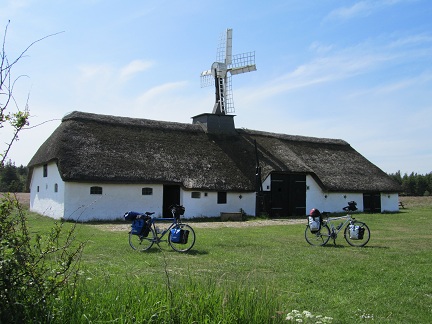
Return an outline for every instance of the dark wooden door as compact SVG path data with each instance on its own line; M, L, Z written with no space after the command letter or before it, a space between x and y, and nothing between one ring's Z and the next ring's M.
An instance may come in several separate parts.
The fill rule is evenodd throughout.
M306 176L304 175L284 173L271 173L271 199L270 216L275 217L302 216L306 214Z
M378 192L376 193L364 193L363 196L364 212L373 213L381 213L381 202L380 193Z
M172 217L172 216L171 212L167 209L173 204L180 204L180 186L178 185L164 185L163 190L163 216L164 218L168 218Z

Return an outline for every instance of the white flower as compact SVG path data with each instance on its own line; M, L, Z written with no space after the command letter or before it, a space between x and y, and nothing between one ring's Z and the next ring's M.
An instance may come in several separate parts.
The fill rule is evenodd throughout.
M303 315L307 318L313 318L314 317L311 312L305 310L304 312L303 310Z

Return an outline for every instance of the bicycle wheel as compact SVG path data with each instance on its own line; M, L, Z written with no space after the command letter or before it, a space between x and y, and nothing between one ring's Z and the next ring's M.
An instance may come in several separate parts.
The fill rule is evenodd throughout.
M370 231L368 227L365 223L357 221L354 221L351 225L357 226L360 228L355 228L354 231L350 231L350 225L347 226L344 231L344 237L348 244L355 247L361 247L367 244L370 238Z
M318 232L314 232L314 233L310 231L309 225L306 226L305 233L305 238L307 242L311 245L316 246L322 246L326 244L330 239L330 230L327 224L321 226L321 228Z
M182 234L179 240L173 237L171 230L169 233L168 239L168 243L171 247L173 249L178 252L186 252L190 250L194 245L195 241L195 233L193 229L189 225L185 224L179 224L172 228L178 230L183 230Z
M129 243L131 247L135 250L140 251L145 251L151 248L153 245L155 241L156 235L154 230L151 226L150 231L146 237L139 235L129 233Z

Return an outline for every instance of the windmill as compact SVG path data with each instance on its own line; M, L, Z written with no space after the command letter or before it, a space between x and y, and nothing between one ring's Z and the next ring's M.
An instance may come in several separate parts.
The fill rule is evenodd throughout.
M232 75L242 74L247 72L256 71L255 58L255 52L250 52L234 55L232 55L232 29L227 29L226 33L222 34L217 52L216 62L213 63L210 70L204 71L201 74L201 87L215 85L215 90L216 98L213 110L213 114L224 115L234 112L234 107L232 93L232 88L231 79Z

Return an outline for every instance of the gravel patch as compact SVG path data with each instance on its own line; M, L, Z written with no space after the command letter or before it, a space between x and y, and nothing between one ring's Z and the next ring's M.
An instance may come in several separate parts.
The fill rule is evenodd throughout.
M306 224L306 219L283 219L261 220L255 220L236 222L233 221L229 222L196 222L190 221L190 223L187 219L183 221L188 224L194 228L238 228L249 227L268 226L281 225ZM130 231L130 222L125 224L101 224L91 225L102 230L107 231Z

